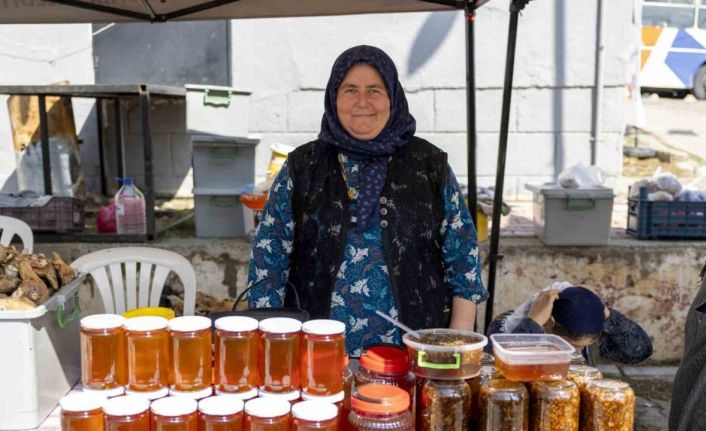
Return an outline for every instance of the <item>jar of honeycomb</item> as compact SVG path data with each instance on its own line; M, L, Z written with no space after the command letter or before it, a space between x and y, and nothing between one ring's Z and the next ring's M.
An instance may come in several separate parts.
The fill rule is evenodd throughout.
M481 386L479 401L481 409L481 418L479 430L484 431L528 431L528 423L529 398L527 389L523 383L500 379L491 379Z
M574 382L578 387L582 395L584 392L586 387L591 381L604 378L601 371L596 368L590 366L582 365L571 365L569 369L568 379Z
M478 376L467 380L467 382L471 390L471 405L469 415L469 421L473 430L477 429L480 421L481 412L479 400L480 389L485 382L492 379L503 379L502 374L498 371L494 365L482 365Z
M632 431L634 422L635 398L634 392L628 384L619 380L605 379L591 381L586 388L582 403L582 431Z
M466 431L469 427L469 416L471 404L471 391L469 385L463 380L452 381L432 380L427 380L422 388L420 403L417 410L417 430L424 431Z
M570 431L578 431L580 399L578 387L572 381L564 380L553 382L534 382L530 384L530 431L551 431L555 430Z

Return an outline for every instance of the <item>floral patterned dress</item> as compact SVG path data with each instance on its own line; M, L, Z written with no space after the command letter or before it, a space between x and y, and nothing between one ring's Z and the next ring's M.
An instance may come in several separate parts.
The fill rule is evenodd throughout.
M379 310L394 318L398 318L398 308L393 296L383 251L382 232L379 223L373 223L364 233L349 228L343 261L340 265L332 295L330 318L346 324L346 348L351 356L358 357L365 346L377 343L401 343L401 335L398 329L377 315L374 311ZM286 162L274 183L257 229L249 265L248 285L253 286L249 294L250 308L282 307L289 270L289 257L292 251L295 224L291 206L292 184ZM443 242L442 250L446 281L453 288L453 296L480 303L488 297L482 282L476 232L470 214L461 197L460 189L452 171L449 166L444 193L444 220L441 227ZM359 164L355 161L342 156L342 162L349 188L357 187L359 176ZM355 200L350 205L350 214L356 214Z

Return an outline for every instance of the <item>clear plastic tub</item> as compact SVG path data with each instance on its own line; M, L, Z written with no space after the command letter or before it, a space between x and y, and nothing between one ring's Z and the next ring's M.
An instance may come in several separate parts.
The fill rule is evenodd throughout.
M474 332L450 329L427 329L418 331L422 339L418 339L413 335L408 333L403 336L403 341L410 353L413 371L416 376L437 380L452 380L467 379L478 375L480 369L483 347L487 345L487 337Z
M628 384L618 380L603 379L591 381L586 388L581 410L583 431L632 431L634 424L635 398L634 392Z
M440 380L427 380L422 389L420 403L417 407L417 430L422 431L467 431L469 427L469 415L471 407L471 391L469 385L463 380L454 381Z
M532 412L530 420L530 430L535 431L552 431L556 430L569 431L578 431L580 398L578 387L572 381L564 380L563 381L541 382L533 382L530 386L530 411Z
M552 334L493 334L490 338L492 343L496 366L507 380L530 382L535 381L551 381L564 380L567 376L572 355L575 351L574 347L560 337Z

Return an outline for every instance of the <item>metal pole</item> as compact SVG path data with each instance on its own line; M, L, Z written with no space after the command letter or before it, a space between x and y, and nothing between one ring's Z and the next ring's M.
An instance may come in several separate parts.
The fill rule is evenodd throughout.
M122 126L122 117L121 102L119 98L114 98L114 119L116 147L117 175L121 180L125 178L125 163L124 154L125 154L123 133Z
M107 196L108 193L107 188L106 174L104 152L103 122L104 108L103 98L96 99L97 133L100 176L100 180L101 192L103 196Z
M151 134L150 111L150 94L145 85L140 86L140 105L142 125L142 136L144 156L145 189L144 191L146 211L146 232L149 240L154 239L155 231L155 202L153 168L153 156Z
M466 3L465 13L466 21L466 72L467 94L467 170L468 196L468 205L474 225L477 225L477 199L476 144L477 139L476 120L476 97L475 74L474 39L474 29L476 0L468 0Z
M603 0L598 0L597 9L596 40L594 94L592 112L591 145L591 165L597 164L597 156L598 146L601 140L602 130L602 104L604 89L604 53L605 49L604 36L605 10L605 5Z
M50 145L49 140L48 119L46 107L46 96L42 94L38 96L38 103L40 126L41 150L42 156L44 191L44 195L53 195L51 172Z
M499 144L496 175L495 194L494 198L489 261L488 289L489 295L486 305L485 323L484 330L488 328L493 316L493 303L494 299L497 264L503 256L499 254L499 244L500 224L503 196L504 181L511 103L518 22L519 14L529 0L515 0L511 5L511 9L506 59L505 75Z

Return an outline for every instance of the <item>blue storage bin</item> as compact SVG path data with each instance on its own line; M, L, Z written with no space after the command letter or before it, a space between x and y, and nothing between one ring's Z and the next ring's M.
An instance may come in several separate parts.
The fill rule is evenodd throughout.
M648 201L649 192L646 187L642 187L639 194L639 198L628 198L628 209L627 232L639 239L706 239L706 202Z

